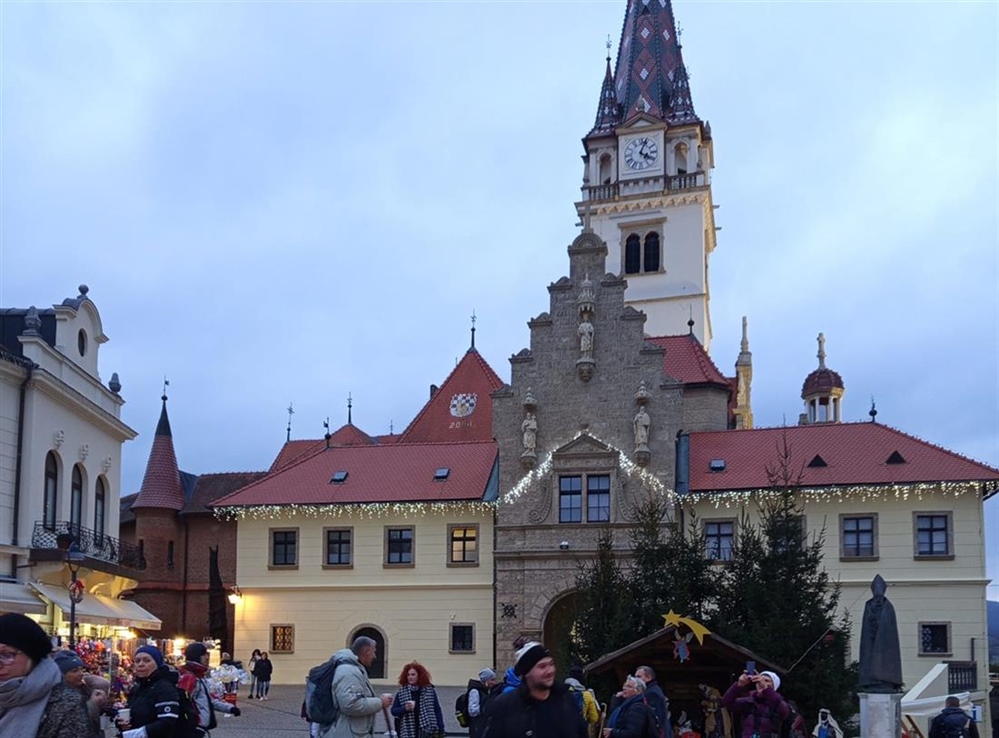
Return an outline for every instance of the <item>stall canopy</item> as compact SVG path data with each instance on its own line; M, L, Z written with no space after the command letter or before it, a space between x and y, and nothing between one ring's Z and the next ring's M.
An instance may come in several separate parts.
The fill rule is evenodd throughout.
M76 605L76 616L78 621L97 624L103 624L124 627L137 627L146 630L160 630L161 621L143 608L133 602L89 593L85 593L82 600ZM61 610L65 616L69 617L71 606L68 590L57 586L32 582L31 587Z
M44 614L47 609L46 603L39 599L27 585L17 582L0 582L0 612L10 612L38 614Z

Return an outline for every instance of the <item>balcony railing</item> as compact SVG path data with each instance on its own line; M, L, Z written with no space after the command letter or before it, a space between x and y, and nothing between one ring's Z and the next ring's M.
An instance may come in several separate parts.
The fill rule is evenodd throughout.
M972 691L977 689L977 666L976 662L970 661L947 661L948 670L947 674L948 680L948 693L956 693L966 691Z
M705 172L695 172L688 174L680 174L667 177L666 188L667 191L674 191L690 189L704 186L705 182Z
M36 521L32 536L32 549L67 549L70 543L75 541L81 553L88 557L124 567L139 570L145 569L146 564L142 550L137 546L71 523L63 521L52 524Z
M702 172L695 172L687 174L681 174L665 177L665 192L673 192L704 187L706 183L706 174ZM626 194L632 194L627 191L627 187L630 183L626 181L589 186L585 188L585 199L590 200L612 200L620 196L622 184L626 185ZM643 190L635 190L639 192Z

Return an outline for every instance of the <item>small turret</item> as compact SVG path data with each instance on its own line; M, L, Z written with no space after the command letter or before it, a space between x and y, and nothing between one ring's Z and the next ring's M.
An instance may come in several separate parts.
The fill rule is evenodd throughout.
M800 424L829 423L841 423L841 406L845 388L842 378L838 373L826 367L825 338L821 332L817 337L818 345L818 367L807 376L802 387L801 396L805 403L805 410L800 419Z

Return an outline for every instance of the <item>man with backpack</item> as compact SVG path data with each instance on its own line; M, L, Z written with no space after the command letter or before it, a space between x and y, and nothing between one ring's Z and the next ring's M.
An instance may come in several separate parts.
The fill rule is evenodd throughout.
M242 713L236 705L212 697L205 680L208 669L209 652L204 643L196 642L188 645L185 651L185 662L179 670L178 688L185 692L196 709L198 714L196 736L209 736L209 731L215 728L217 724L215 713L217 711L230 714L237 717Z
M585 687L581 682L584 676L583 667L574 664L569 670L565 683L576 702L577 707L581 715L588 725L588 732L593 733L593 727L600 723L600 709L593 691Z
M466 691L459 695L455 702L455 715L460 726L468 728L470 738L475 738L481 723L486 702L497 682L495 673L492 669L487 667L478 672L478 679L469 679Z
M653 710L660 727L660 738L672 738L672 728L669 717L668 700L657 681L655 672L652 667L644 665L637 667L634 675L642 680L646 684L645 697L646 704Z
M979 733L974 719L960 708L960 699L954 696L948 696L945 701L945 708L931 722L929 738L979 738Z
M377 644L373 639L359 635L350 647L336 652L328 663L332 679L328 692L324 692L319 700L315 694L307 698L307 710L310 721L320 724L319 735L329 738L355 738L374 735L376 715L393 703L393 694L376 695L367 674L367 670L377 657ZM328 696L332 698L333 714L328 716L318 714L317 707L322 703L329 702ZM326 721L331 717L332 723Z

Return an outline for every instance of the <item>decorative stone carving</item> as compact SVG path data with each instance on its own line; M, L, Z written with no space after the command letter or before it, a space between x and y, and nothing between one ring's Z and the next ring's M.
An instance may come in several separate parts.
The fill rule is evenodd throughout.
M54 448L58 450L64 442L65 436L65 432L60 429L53 432L53 444Z
M109 472L111 468L113 461L112 456L108 455L102 461L102 468L105 474Z
M582 358L576 361L577 374L582 381L587 382L592 378L594 372L595 364L592 358Z
M577 301L579 313L585 315L593 313L595 309L595 294L592 282L587 274L581 285L580 292Z
M634 418L633 423L635 447L635 460L636 464L643 466L647 465L650 459L650 451L648 446L651 424L651 416L647 413L644 403L639 408L638 412Z
M89 454L89 444L85 444L80 445L79 452L79 458L81 462L85 461Z
M115 394L119 394L122 387L117 372L113 373L108 385L109 389Z
M24 329L21 335L30 336L36 336L40 335L41 323L41 319L35 306L30 306L27 311L24 321Z
M593 324L590 322L588 313L584 313L578 328L578 332L580 339L580 346L581 358L586 359L592 359L594 332Z
M538 426L536 416L531 410L527 410L526 414L521 426L522 434L522 443L524 450L521 456L521 462L525 469L533 469L536 463L536 452L537 434Z
M526 410L533 411L537 407L537 403L532 391L530 387L527 388L523 402L523 406Z
M539 524L546 520L550 513L552 501L551 487L549 483L545 482L540 487L540 493L535 504L528 512L528 519L531 524Z
M635 401L639 406L643 406L648 403L651 395L647 389L644 379L643 381L641 381L638 389L635 394Z

